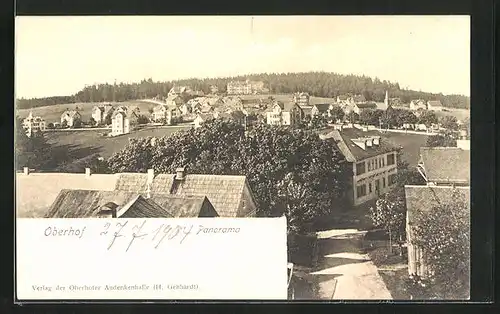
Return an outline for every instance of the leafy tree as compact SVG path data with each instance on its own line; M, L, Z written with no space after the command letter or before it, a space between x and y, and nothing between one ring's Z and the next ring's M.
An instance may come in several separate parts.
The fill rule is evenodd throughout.
M374 109L366 109L361 112L359 116L359 121L364 124L369 125L379 125L379 120L382 116L384 112L382 110Z
M292 230L303 230L299 223L307 225L310 219L330 212L336 208L343 208L343 192L349 185L349 171L343 162L343 157L333 142L321 140L317 134L287 127L271 127L260 123L246 132L242 126L230 120L215 119L206 122L200 128L177 132L167 137L157 138L153 146L151 138L134 139L121 151L114 154L108 161L111 172L143 172L150 167L162 173L173 173L177 167L186 167L193 173L237 175L245 175L255 196L259 216L275 216L288 215L289 220L298 221ZM296 195L308 194L297 204ZM291 204L284 203L283 199L287 194ZM284 186L290 186L289 194L284 193ZM314 209L314 215L309 214ZM301 213L296 218L295 213Z
M436 135L432 135L427 137L426 146L429 147L456 147L457 145L456 139L454 139L451 135L447 134L438 134Z
M148 110L149 114L153 114L154 110L153 108L149 108Z
M324 116L316 115L312 117L308 125L308 128L311 129L320 129L326 127L327 123L327 119Z
M92 117L89 119L89 125L94 126L98 125L97 124L96 120Z
M406 110L400 110L399 113L399 118L401 123L404 124L414 124L418 122L418 118L417 117L413 112Z
M431 281L435 285L434 290L438 297L445 299L450 298L468 298L469 294L470 244L470 206L461 194L455 189L450 202L442 203L425 212L415 213L415 219L411 226L414 236L413 244L423 249L423 257L424 261L428 267Z
M419 116L418 121L419 123L424 124L428 127L429 127L433 124L434 124L438 123L438 119L435 113L431 111L423 111L421 115Z
M113 113L111 109L106 115L105 119L104 120L104 124L107 125L111 125L112 123L112 117Z
M330 111L331 118L334 122L338 120L343 120L345 116L345 114L341 107L337 105L333 105Z
M61 127L63 128L67 128L68 126L67 120L63 120L61 123Z
M52 123L48 123L47 128L50 129L54 129L55 128L54 123L50 122Z
M321 97L335 97L339 95L356 94L363 94L367 100L380 102L384 100L386 89L392 97L399 97L408 104L411 99L440 100L446 107L470 108L470 98L462 95L448 95L428 93L400 88L399 84L365 76L345 75L323 72L303 72L301 73L264 73L222 78L188 79L164 82L156 82L151 79L144 79L139 82L129 84L121 83L113 85L109 84L96 84L87 86L75 94L70 96L27 99L22 98L17 100L17 108L22 109L68 103L108 101L112 98L117 102L142 98L152 98L159 95L165 96L173 85L188 85L194 90L201 90L208 94L212 85L217 86L218 90L224 93L228 82L235 80L252 80L263 81L271 94L281 94L299 91L307 92L314 96Z
M47 163L51 160L50 151L50 146L47 142L42 132L35 132L31 134L31 138L27 136L26 132L22 126L22 120L17 117L16 130L16 136L14 141L15 151L15 159L16 168L19 169L26 167L34 168L39 170L44 169Z
M380 227L387 231L389 236L389 250L392 254L392 245L394 238L401 242L405 231L406 204L404 196L403 197L398 193L386 193L376 201L376 206L370 208L370 217L373 223L376 227Z
M79 119L75 119L73 122L73 126L71 127L76 128L81 128L82 126L82 121Z
M458 127L457 118L454 116L447 115L440 118L439 121L442 127L451 130L458 130Z
M149 119L145 116L143 115L139 115L137 119L137 123L140 125L146 124L149 123Z

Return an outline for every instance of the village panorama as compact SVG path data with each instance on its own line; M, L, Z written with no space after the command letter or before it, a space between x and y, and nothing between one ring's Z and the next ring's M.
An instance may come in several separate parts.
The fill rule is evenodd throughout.
M312 72L271 76L255 75L245 77L167 82L142 81L136 84L104 84L85 87L70 99L18 99L16 150L17 217L75 218L90 217L126 218L141 217L270 217L284 215L288 218L289 276L289 299L397 299L466 298L468 293L468 244L467 239L469 205L469 120L467 108L457 108L448 96L401 90L398 85L373 79ZM354 89L326 97L324 92L299 83L305 78L321 80L329 76L371 84L370 90ZM430 246L440 228L445 228L449 240L441 256ZM278 76L287 85L280 90L272 85Z

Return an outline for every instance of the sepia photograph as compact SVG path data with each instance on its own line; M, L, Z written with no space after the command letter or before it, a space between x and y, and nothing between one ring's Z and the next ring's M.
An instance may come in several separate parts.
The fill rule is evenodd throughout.
M55 298L51 291L86 291L78 297L112 298L119 289L127 299L150 298L140 287L150 287L155 299L267 299L304 300L470 300L470 16L240 16L17 16L15 22L15 196L18 287L22 278L29 298ZM146 282L136 274L121 289L94 288L105 273L103 265L119 265L126 255L127 264L109 271L109 285L118 285L126 268L144 267ZM183 258L172 260L166 250L157 249L164 238L172 243L168 248ZM51 255L58 257L45 260L31 270L29 261ZM156 278L177 278L175 283L151 282ZM114 253L101 257L100 248L108 252L114 244ZM47 254L66 251L68 257ZM75 270L87 267L89 275ZM159 288L167 285L170 294ZM65 298L78 296L70 292Z

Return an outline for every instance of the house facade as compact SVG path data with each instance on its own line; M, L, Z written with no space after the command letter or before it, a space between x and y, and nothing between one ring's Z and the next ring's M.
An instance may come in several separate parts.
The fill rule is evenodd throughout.
M168 97L177 96L183 97L184 96L189 94L193 92L189 86L174 86L169 90L168 95Z
M76 121L81 121L81 115L78 111L74 110L66 110L61 116L61 117L60 121L62 125L65 121L69 127L73 127L74 126Z
M293 102L297 103L300 106L309 106L310 104L310 96L309 94L304 92L302 92L294 94L293 98Z
M275 102L271 110L266 113L266 120L267 124L272 125L294 125L300 122L303 117L303 113L301 108L297 104L293 102L285 104L281 102Z
M374 110L378 108L376 103L368 102L370 103L355 103L352 108L352 112L354 112L359 115L362 111L367 110Z
M380 136L378 132L368 131L362 131L355 128L344 128L340 130L335 130L321 137L326 140L330 139L336 142L340 150L350 164L353 175L351 185L353 190L349 192L352 205L357 206L362 204L368 201L377 199L379 196L392 190L396 182L397 166L397 152L398 148L388 141Z
M316 104L312 106L311 111L311 117L318 116L329 116L330 110L330 104Z
M106 119L107 115L111 113L113 109L113 106L109 105L104 105L102 106L94 106L92 110L92 117L96 122L96 124L99 124L104 123L105 119Z
M427 104L427 110L432 111L443 111L444 108L442 104L439 100L434 100L432 101L428 101Z
M182 114L180 108L175 105L169 105L171 106L161 104L153 108L152 119L154 121L158 123L159 122L163 122L168 125L171 125L175 119L179 118Z
M227 94L230 95L243 95L256 94L265 92L264 83L265 82L259 81L253 81L248 80L244 81L232 81L227 84Z
M39 131L41 131L42 132L46 130L46 124L44 119L38 116L33 116L32 112L30 112L28 116L24 119L23 118L22 126L26 132L26 136L30 137L35 133Z
M411 108L409 109L413 111L422 110L427 110L427 104L425 101L421 99L416 99L418 100L411 100L409 107Z
M128 110L116 110L112 116L112 121L111 136L116 136L130 133L134 128L136 124L137 126L137 121L138 117L135 111L126 112Z

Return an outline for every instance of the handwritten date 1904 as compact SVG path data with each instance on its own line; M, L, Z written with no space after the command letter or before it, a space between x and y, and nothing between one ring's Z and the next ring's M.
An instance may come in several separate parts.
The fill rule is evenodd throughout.
M145 240L149 239L155 249L159 248L162 243L169 240L177 240L182 244L190 234L197 235L193 231L193 225L178 225L162 224L157 227L149 229L145 227L146 223L146 220L134 225L130 224L128 220L122 222L118 222L115 224L108 222L105 224L104 229L100 234L102 236L107 236L110 232L111 239L107 249L110 250L116 242L118 238L122 238L127 239L128 243L127 244L126 251L128 251L136 240Z

